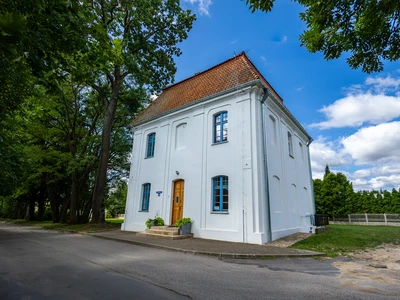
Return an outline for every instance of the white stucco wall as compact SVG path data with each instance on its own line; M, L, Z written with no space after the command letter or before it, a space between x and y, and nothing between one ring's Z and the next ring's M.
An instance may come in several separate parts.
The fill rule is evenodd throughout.
M300 130L289 118L283 110L269 97L266 103L265 115L267 126L267 145L269 189L272 235L272 240L297 232L309 232L311 227L310 215L314 213L312 198L311 174L309 167L309 157L308 153L309 149L307 145L308 139ZM293 155L289 155L288 136L289 131L292 136Z
M261 244L267 241L268 218L266 200L266 195L262 146L262 119L260 99L263 91L257 87L237 91L191 106L139 126L134 129L134 137L128 195L123 230L140 231L145 230L145 221L157 214L163 218L166 224L170 225L172 213L173 180L185 179L184 209L183 216L193 218L192 231L195 237ZM309 218L303 217L312 212L307 150L306 138L290 121L272 100L268 99L266 106L268 157L270 190L272 237L275 239L293 232L309 230ZM225 175L229 177L229 213L212 213L212 178L218 175ZM220 111L228 111L228 142L213 145L213 116ZM142 188L143 183L151 183L149 212L140 212ZM145 158L147 135L156 132L155 154L153 158ZM289 128L293 133L294 159L288 156L286 133ZM274 116L276 123L276 132L270 132L268 120L270 114ZM272 143L271 134L274 133L276 141ZM299 141L303 146L303 157L299 146ZM279 177L279 184L270 184ZM156 195L156 191L162 191L161 196Z

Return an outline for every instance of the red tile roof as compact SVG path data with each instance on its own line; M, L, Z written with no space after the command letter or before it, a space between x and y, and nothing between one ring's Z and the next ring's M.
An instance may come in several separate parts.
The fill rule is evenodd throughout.
M259 79L264 83L279 100L283 101L280 97L256 68L244 52L238 55L193 76L164 88L161 94L143 111L136 118L131 125L136 125L147 121L182 106L196 101L201 99L235 87L239 85Z

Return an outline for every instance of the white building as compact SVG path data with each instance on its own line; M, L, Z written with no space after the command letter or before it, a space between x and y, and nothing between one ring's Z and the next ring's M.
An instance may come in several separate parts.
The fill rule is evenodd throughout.
M193 237L260 244L298 232L309 232L312 228L310 215L315 214L309 154L309 145L312 139L284 105L283 101L252 63L244 52L233 58L164 89L160 96L149 105L133 122L134 138L127 204L122 230L141 231L146 230L145 221L158 215L164 219L167 225L174 224L177 219L184 217L193 218L192 230Z

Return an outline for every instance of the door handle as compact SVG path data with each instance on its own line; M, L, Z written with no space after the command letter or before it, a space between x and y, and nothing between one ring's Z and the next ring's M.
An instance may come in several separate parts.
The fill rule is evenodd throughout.
M178 199L178 195L176 198L176 202L177 204L179 200Z

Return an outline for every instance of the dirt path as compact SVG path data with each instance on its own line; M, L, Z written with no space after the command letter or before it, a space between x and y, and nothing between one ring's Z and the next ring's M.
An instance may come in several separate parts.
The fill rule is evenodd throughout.
M333 265L338 268L341 272L340 278L343 286L355 290L396 297L400 297L400 245L384 245L373 250L363 252L351 253L350 256L356 259L349 262L334 262Z
M393 245L385 244L375 249L367 251L362 251L348 254L352 258L349 261L341 260L331 263L340 270L340 277L342 286L354 290L394 297L400 299L400 245ZM300 240L307 238L311 234L303 233L297 233L292 235L275 241L268 244L277 247L288 247ZM328 260L330 258L321 258Z

